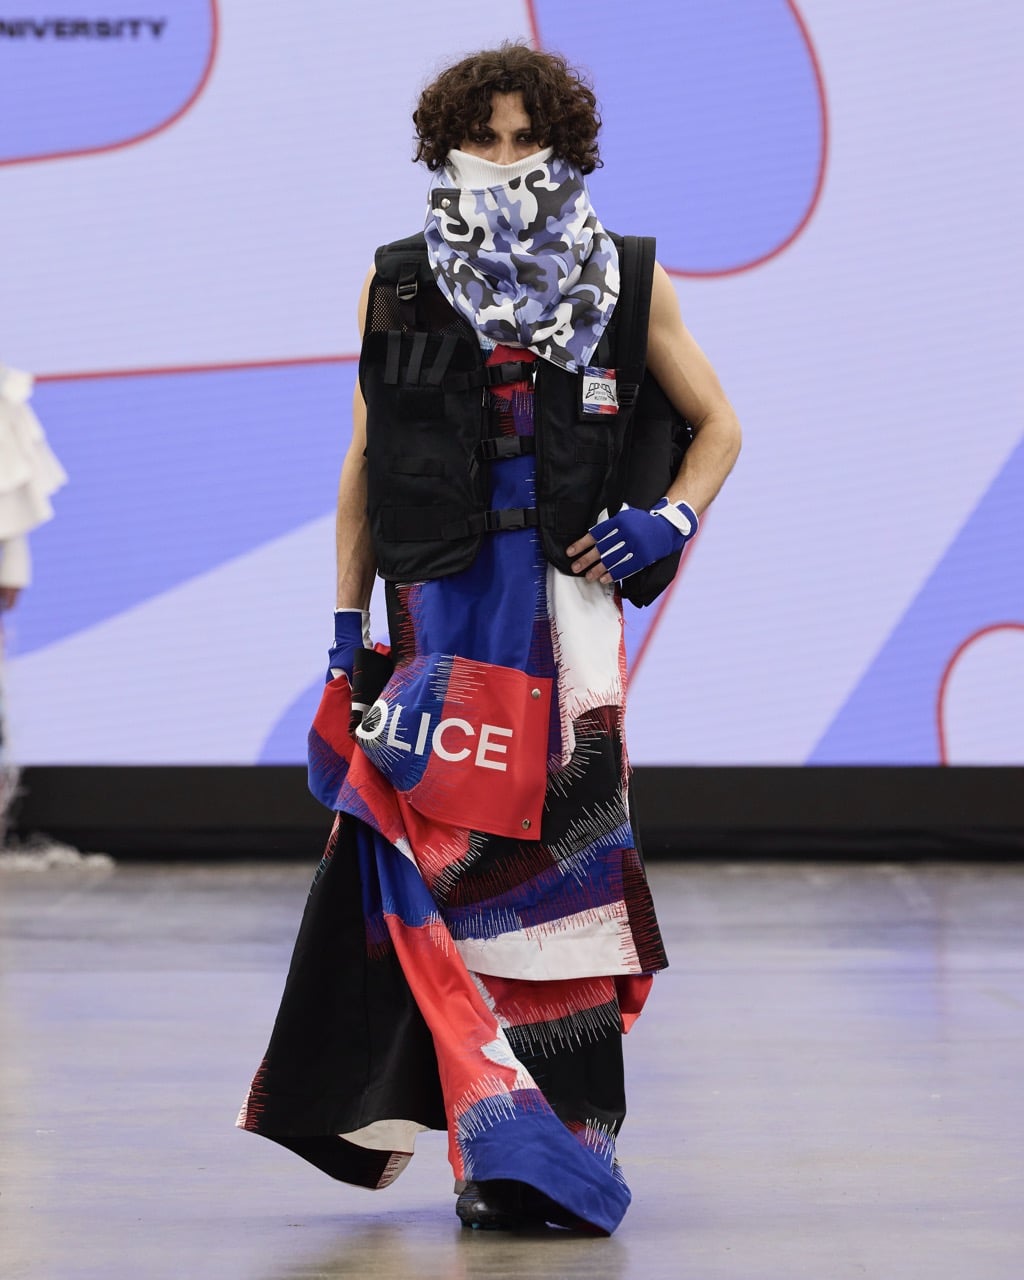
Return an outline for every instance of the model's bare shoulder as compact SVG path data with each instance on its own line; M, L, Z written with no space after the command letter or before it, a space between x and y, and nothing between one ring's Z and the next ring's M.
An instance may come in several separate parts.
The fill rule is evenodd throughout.
M664 268L656 262L655 267L649 320L647 365L677 409L697 427L713 412L728 405L728 401L713 367L684 323L676 289Z

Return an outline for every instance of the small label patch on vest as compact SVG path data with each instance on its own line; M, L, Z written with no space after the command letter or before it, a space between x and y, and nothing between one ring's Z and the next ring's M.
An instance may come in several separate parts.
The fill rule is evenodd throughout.
M616 414L619 407L616 382L616 370L598 367L585 367L581 373L581 406L584 414Z

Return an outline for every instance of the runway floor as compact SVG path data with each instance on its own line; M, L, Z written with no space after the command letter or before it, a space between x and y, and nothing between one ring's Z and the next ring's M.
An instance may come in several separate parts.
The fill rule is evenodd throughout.
M658 978L648 1010L626 1042L631 1109L619 1146L635 1201L618 1234L606 1241L551 1231L515 1236L458 1229L443 1135L424 1135L409 1170L388 1191L372 1193L335 1184L277 1146L233 1128L234 1117L270 1030L311 869L295 865L122 865L113 870L0 873L0 1276L37 1278L310 1280L335 1276L473 1279L555 1277L694 1280L1022 1280L1024 1265L1024 867L1009 865L687 864L656 865L651 873L673 968Z

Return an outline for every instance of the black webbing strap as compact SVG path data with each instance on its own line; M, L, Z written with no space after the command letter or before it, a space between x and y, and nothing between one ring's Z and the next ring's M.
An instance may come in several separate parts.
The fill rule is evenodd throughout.
M441 385L457 346L458 340L454 333L449 332L444 335L436 357L426 378L427 385L436 387Z
M539 515L536 508L512 508L492 510L470 516L467 522L471 535L486 532L490 533L502 531L523 529L529 527L537 527L539 523Z
M480 369L468 372L454 374L445 381L445 389L456 392L469 388L501 386L522 381L528 381L533 377L535 361L513 361L491 366L485 366Z
M406 260L400 263L398 270L398 280L396 286L396 293L400 302L410 302L416 297L418 290L419 260Z
M419 260L405 260L400 263L398 270L398 280L395 288L403 325L408 329L414 329L416 325L416 300L418 292Z
M452 508L441 506L428 508L387 508L381 511L381 532L388 541L453 541L486 533L535 527L540 523L536 508L519 508L492 510L461 518L454 515Z
M485 461L496 461L535 454L536 450L535 436L513 436L488 437L481 441L478 448L479 457Z
M653 237L626 237L622 239L620 254L621 291L617 308L622 308L617 338L617 396L621 413L626 414L625 429L621 454L615 472L614 485L607 493L609 511L617 511L622 504L624 487L629 474L634 432L633 412L645 373L650 306L653 284L656 243ZM563 512L560 508L558 518L562 518Z
M506 385L518 382L531 380L535 371L535 361L512 361L494 365L485 366L485 374L488 386L494 387Z
M631 409L635 403L646 365L648 330L656 244L653 237L624 236L620 257L621 290L618 305L621 310L618 328L617 383L616 389L620 408Z
M413 336L409 363L406 372L406 383L414 385L419 383L421 370L429 335L423 331L417 331Z
M425 379L421 379L422 370L429 334L422 331L415 331L412 336L409 362L405 371L405 384L415 386L424 381L427 386L440 387L457 346L458 338L450 333L445 335ZM389 330L387 337L387 348L383 379L385 385L398 385L401 368L403 334L397 330Z

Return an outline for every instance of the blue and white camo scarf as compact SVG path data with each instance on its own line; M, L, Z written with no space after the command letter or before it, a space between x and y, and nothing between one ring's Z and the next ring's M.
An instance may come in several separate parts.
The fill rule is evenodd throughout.
M472 189L454 185L454 174L442 167L431 182L425 236L432 271L443 294L479 333L497 342L522 346L571 373L588 366L620 294L618 252L594 213L581 175L567 162L545 151L528 158L533 164L511 166L515 174L502 184Z

